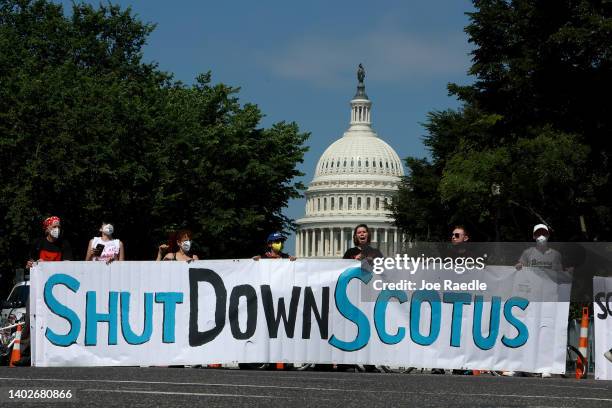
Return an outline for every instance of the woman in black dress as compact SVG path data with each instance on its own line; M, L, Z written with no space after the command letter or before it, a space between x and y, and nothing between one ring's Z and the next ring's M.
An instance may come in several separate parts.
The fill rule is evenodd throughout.
M354 259L368 262L371 266L374 258L382 258L383 255L379 249L370 246L371 240L371 235L368 226L365 224L360 224L355 227L353 235L353 242L356 247L349 248L344 254L343 259ZM368 372L379 372L375 365L364 365L365 370ZM352 365L338 364L337 369L341 371L354 368Z
M367 260L370 264L374 258L382 258L383 254L376 248L370 247L371 239L371 235L368 226L365 224L360 224L355 227L353 235L353 241L355 246L346 251L343 257L345 259Z

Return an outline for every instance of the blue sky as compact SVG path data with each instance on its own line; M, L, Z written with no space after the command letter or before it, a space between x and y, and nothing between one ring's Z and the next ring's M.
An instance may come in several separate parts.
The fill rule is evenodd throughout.
M157 62L162 70L174 73L175 78L191 84L198 73L212 71L213 81L241 87L240 102L256 103L266 116L261 125L266 127L281 120L297 122L301 130L312 133L307 143L311 147L300 169L305 173L304 182L310 182L318 159L325 149L347 129L349 116L349 102L355 91L357 65L362 62L366 70L366 90L373 103L373 125L379 136L392 145L402 159L408 156L428 156L421 139L425 132L422 126L428 111L458 107L457 101L447 95L447 82L469 83L470 45L463 30L468 21L465 12L471 10L471 2L464 0L408 1L277 1L239 2L128 0L116 2L131 9L141 20L158 24L145 47L144 60ZM292 200L284 213L293 219L301 218L304 211L304 200ZM294 246L292 236L286 247L293 254ZM71 1L62 1L69 10Z

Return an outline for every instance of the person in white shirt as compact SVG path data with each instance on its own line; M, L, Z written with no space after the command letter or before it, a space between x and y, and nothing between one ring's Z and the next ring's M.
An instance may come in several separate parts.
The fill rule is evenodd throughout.
M526 249L522 254L519 261L516 265L516 269L519 270L523 267L535 267L549 269L556 271L562 271L563 269L561 255L557 250L548 247L547 243L550 235L549 228L544 224L538 224L534 226L533 233L533 237L536 242L536 246Z
M550 233L548 226L544 224L536 224L533 229L533 237L536 242L536 246L528 248L521 254L519 261L515 266L518 271L525 267L532 267L548 269L555 271L563 271L562 258L560 252L554 249L548 247L548 240ZM543 372L541 375L542 378L549 378L552 376L550 372ZM507 371L502 374L508 376L513 376L517 374L512 371Z
M101 235L99 237L95 237L91 239L88 245L87 254L85 260L88 261L103 261L108 264L116 260L123 261L124 259L124 247L122 242L118 239L113 239L114 228L112 224L108 223L102 223L100 230Z

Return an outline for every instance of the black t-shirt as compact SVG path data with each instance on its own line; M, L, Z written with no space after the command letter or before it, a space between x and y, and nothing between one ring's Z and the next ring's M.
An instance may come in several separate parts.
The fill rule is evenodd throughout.
M461 243L453 245L452 243L447 246L445 253L445 256L453 259L462 258L476 258L477 256L475 252L474 253L473 248L470 244L465 243Z
M351 248L346 251L342 259L356 259L357 256L363 253L363 258L380 258L384 257L380 250L377 249L370 246L365 246L363 249L356 247Z
M60 238L52 242L51 242L45 238L39 238L32 246L30 253L30 258L36 261L40 260L47 261L57 261L72 260L72 250L69 242Z

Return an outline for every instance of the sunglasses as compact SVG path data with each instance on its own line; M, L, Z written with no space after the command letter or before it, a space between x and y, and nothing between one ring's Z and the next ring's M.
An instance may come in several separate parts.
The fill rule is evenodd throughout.
M459 233L453 233L451 236L451 238L460 238L461 234Z

